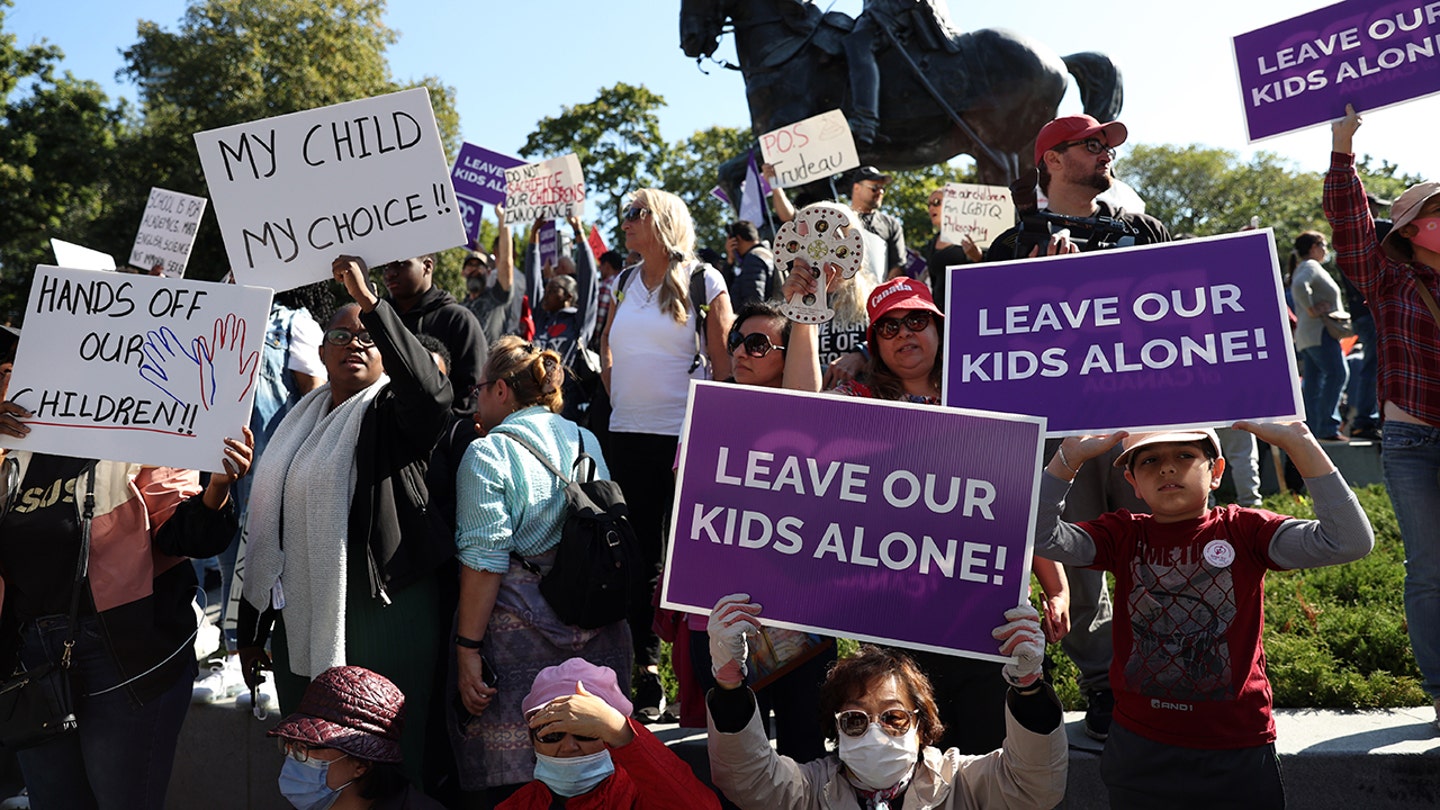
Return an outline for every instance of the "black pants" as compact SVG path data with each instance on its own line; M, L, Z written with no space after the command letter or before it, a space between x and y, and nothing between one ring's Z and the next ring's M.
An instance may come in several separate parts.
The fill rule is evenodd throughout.
M675 492L675 466L678 437L653 434L611 432L611 454L606 457L612 477L621 487L645 558L652 594L659 580L669 523L669 515ZM653 629L654 607L649 599L633 607L628 618L634 647L637 678L643 668L658 664L659 640Z
M1180 810L1212 810L1226 808L1253 810L1278 810L1285 807L1283 781L1274 744L1238 749L1193 749L1159 743L1137 735L1117 723L1112 726L1102 755L1101 776L1108 790L1111 810L1165 807Z

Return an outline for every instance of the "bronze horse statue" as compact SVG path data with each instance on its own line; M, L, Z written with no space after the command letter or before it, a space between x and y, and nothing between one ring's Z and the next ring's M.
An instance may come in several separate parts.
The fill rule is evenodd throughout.
M1124 100L1119 72L1109 58L1096 52L1063 57L1017 33L994 28L957 35L946 49L905 48L898 39L877 55L884 83L880 103L880 134L875 144L860 147L861 162L896 170L942 163L961 153L975 157L980 182L1004 185L1033 166L1033 143L1040 128L1055 116L1066 87L1066 71L1076 78L1085 112L1104 122L1115 119ZM745 80L754 133L758 135L831 109L849 109L849 84L842 41L855 22L840 12L823 13L808 0L681 0L681 48L698 61L713 54L723 33L733 31L739 64Z

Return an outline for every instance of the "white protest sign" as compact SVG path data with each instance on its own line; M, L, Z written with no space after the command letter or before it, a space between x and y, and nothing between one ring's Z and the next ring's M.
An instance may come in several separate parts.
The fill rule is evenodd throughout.
M117 267L115 260L108 254L65 241L51 238L51 245L58 265L80 269L106 271L115 271Z
M148 271L158 264L166 277L178 278L184 275L190 251L207 202L205 198L159 188L153 187L127 264Z
M553 219L564 219L570 216L583 217L585 194L584 176L576 154L567 155L540 162L505 169L506 190L505 206L507 222L514 224L532 223L538 218Z
M139 275L105 274L41 265L35 272L8 396L34 415L25 422L32 430L26 438L0 437L0 446L69 456L223 472L223 438L240 438L249 418L272 293L269 289Z
M1015 212L1009 189L1003 186L951 183L945 185L939 241L960 245L963 236L969 236L980 248L985 248L1001 233L1015 224Z
M194 134L202 165L233 270L241 283L283 290L331 278L331 261L340 254L360 255L372 266L466 244L464 225L453 195L449 168L426 88L414 89Z
M781 187L790 188L826 178L834 174L859 167L860 160L848 123L841 111L833 110L823 114L799 121L762 135L760 141L763 159L775 169L777 182Z

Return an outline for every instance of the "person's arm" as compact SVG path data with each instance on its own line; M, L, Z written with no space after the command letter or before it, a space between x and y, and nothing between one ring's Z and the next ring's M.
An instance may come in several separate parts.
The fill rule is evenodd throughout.
M1324 178L1323 203L1324 214L1332 230L1332 240L1338 264L1346 275L1367 298L1375 298L1386 288L1387 264L1380 248L1363 185L1355 169L1352 139L1363 121L1351 105L1347 105L1345 116L1332 124L1332 150L1330 167Z
M782 384L785 389L815 392L821 391L821 373L819 361L819 338L817 325L792 322L787 344ZM795 261L781 289L781 296L785 301L814 292L818 289L818 281L811 275L803 261Z
M460 597L457 613L457 636L476 642L483 641L504 574L509 568L515 523L506 499L509 461L493 442L510 440L497 438L472 442L465 451L456 480L457 512L455 517L457 558L460 563ZM456 642L460 696L471 714L478 714L488 706L496 691L483 684L479 651Z
M495 206L498 224L498 235L496 247L496 282L501 289L508 292L512 289L514 281L514 242L506 224L505 210L503 206Z
M1062 566L1056 562L1032 555L1032 570L1040 584L1044 597L1043 603L1044 611L1042 625L1047 643L1057 643L1067 635L1070 629L1069 593L1068 578Z
M1268 550L1271 561L1285 569L1309 568L1349 562L1363 558L1373 548L1373 528L1354 493L1345 482L1329 457L1316 441L1304 422L1268 423L1242 421L1234 424L1234 428L1246 431L1285 452L1305 480L1307 491L1312 495L1316 521L1288 520L1279 527L1271 539Z
M482 642L503 580L503 574L478 570L463 564L460 568L460 596L456 615L457 631L456 649L457 671L457 686L462 702L470 713L478 716L487 709L498 690L485 685L481 651L470 644Z
M784 189L778 184L775 171L772 165L765 163L761 168L764 177L771 187L771 196L772 206L777 218L782 223L789 222L795 218L797 211L789 199Z
M1048 559L1071 565L1088 566L1094 563L1097 551L1094 539L1083 529L1060 519L1068 489L1083 464L1102 456L1129 434L1122 431L1107 436L1067 437L1049 461L1042 474L1034 538L1034 553Z
M1318 316L1313 298L1311 269L1303 261L1297 268L1291 284L1291 291L1296 310L1305 312L1309 317L1313 318Z
M727 348L727 337L734 320L734 313L731 307L728 292L724 291L722 283L722 290L710 300L708 314L706 320L706 351L711 361L714 379L726 379L732 376L732 360Z

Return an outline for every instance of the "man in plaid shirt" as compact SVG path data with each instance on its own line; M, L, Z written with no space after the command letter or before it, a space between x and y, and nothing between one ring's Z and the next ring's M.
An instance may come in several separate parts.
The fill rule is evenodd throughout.
M1440 514L1440 312L1434 303L1440 289L1440 183L1426 182L1408 189L1392 205L1393 228L1383 241L1377 239L1364 188L1354 168L1353 137L1362 120L1348 104L1345 117L1332 124L1333 155L1324 186L1324 212L1331 226L1339 267L1364 294L1375 316L1379 338L1379 398L1383 405L1383 458L1385 483L1394 507L1406 553L1405 605L1412 648L1423 677L1423 687L1434 701L1440 728L1440 522L1434 518Z

